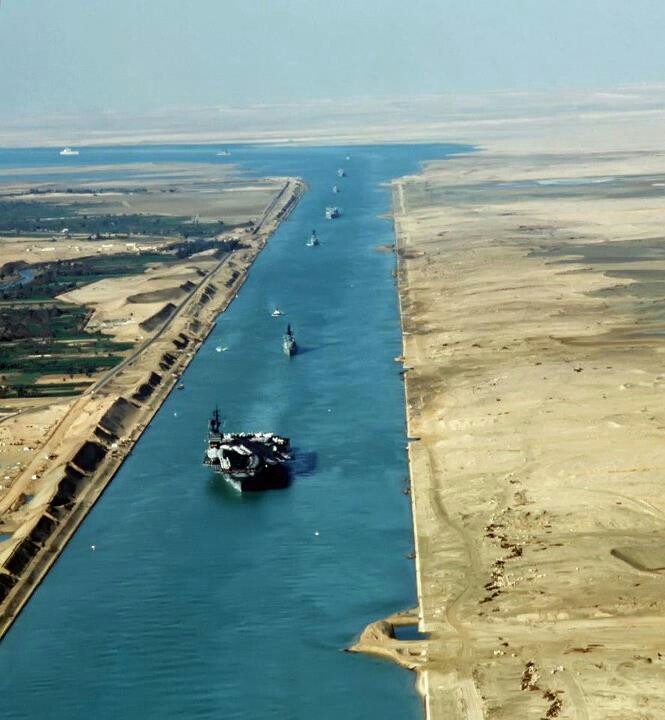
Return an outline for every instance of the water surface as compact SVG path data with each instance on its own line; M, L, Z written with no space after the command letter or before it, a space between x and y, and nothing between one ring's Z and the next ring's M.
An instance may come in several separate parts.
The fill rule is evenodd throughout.
M3 717L21 720L220 718L400 719L422 716L410 673L388 663L341 652L367 622L415 604L414 564L405 558L412 548L409 504L402 492L406 472L403 391L395 358L401 351L392 255L375 251L376 246L393 242L391 222L379 216L391 208L387 180L417 169L418 160L445 156L457 148L423 145L339 148L233 148L231 157L216 157L217 148L158 148L84 150L73 162L84 163L154 161L238 162L255 174L302 176L311 187L293 215L280 227L252 269L249 280L184 375L185 390L173 393L0 646L0 690ZM228 430L270 430L290 436L297 450L293 483L285 490L239 497L201 465L207 418L215 402L220 405ZM53 150L0 152L0 167L53 164ZM281 336L287 321L293 325L302 352L291 360L282 355ZM344 216L332 222L322 218L326 204L341 205ZM313 227L322 241L318 248L304 247ZM269 317L275 305L287 313L283 319ZM348 178L337 178L337 167L346 167Z

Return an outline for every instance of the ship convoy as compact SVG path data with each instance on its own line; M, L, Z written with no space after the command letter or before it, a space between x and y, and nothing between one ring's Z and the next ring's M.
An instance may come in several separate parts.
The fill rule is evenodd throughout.
M250 433L244 432L222 433L222 422L219 409L215 408L209 421L206 448L203 459L203 464L222 476L236 491L243 492L249 490L262 490L274 487L284 487L288 482L288 470L286 464L291 459L289 439L272 433ZM298 348L294 333L289 322L282 339L282 349L285 356L292 357L297 353ZM334 205L325 208L325 218L331 220L341 217L341 210ZM309 247L319 246L319 240L315 229L305 244ZM271 312L271 317L280 317L285 315L278 307ZM339 169L336 175L340 178L346 177L345 169ZM339 187L335 184L331 190L336 194L340 192Z

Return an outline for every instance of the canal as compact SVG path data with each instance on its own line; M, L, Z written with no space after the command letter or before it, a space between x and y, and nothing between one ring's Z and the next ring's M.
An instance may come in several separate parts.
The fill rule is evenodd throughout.
M367 622L415 604L410 508L403 491L406 469L403 389L395 357L402 353L392 255L375 249L392 241L389 179L418 170L418 163L460 150L452 146L391 146L341 148L233 147L231 157L218 158L211 147L103 148L82 152L76 163L94 165L131 162L233 162L256 175L299 175L310 187L295 212L276 232L250 272L248 280L184 375L185 390L171 394L135 449L0 646L0 689L2 716L16 720L223 718L266 719L419 718L422 710L409 673L386 662L342 652ZM201 465L208 415L217 402L228 430L271 430L290 437L296 450L292 484L284 490L239 496ZM292 360L282 354L281 338L286 322L292 323L301 351ZM38 164L44 150L5 155L6 165ZM339 204L343 216L333 221L324 220L324 207ZM313 249L304 245L314 227L322 243ZM274 306L286 312L283 318L270 317ZM348 177L336 177L341 166Z

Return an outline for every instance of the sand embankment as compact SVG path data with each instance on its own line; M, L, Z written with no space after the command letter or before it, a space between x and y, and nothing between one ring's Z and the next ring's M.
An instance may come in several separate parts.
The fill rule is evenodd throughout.
M421 630L429 632L417 664L428 715L437 720L461 718L664 718L665 530L665 417L664 412L665 257L662 226L662 188L665 184L665 154L651 153L646 175L641 153L623 153L493 156L487 152L433 164L422 175L403 179L394 185L412 493ZM392 641L379 644L398 660Z
M287 180L265 210L260 221L244 239L242 248L212 264L169 316L160 319L159 329L121 363L111 370L68 407L64 415L50 432L35 458L0 500L0 507L6 527L13 535L0 544L0 637L7 631L81 522L104 490L213 327L217 316L230 304L244 282L250 267L279 223L295 206L305 189L301 180Z

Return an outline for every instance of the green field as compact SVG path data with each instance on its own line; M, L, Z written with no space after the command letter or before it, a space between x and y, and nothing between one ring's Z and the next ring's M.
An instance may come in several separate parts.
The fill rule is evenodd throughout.
M226 225L223 220L200 222L186 216L165 215L145 213L116 214L108 213L94 213L94 208L87 203L65 200L58 202L47 200L20 200L0 197L0 234L12 235L35 234L53 235L61 233L65 230L71 233L92 236L114 234L144 236L173 237L198 237L211 238L223 231L239 227L246 227L248 223Z

